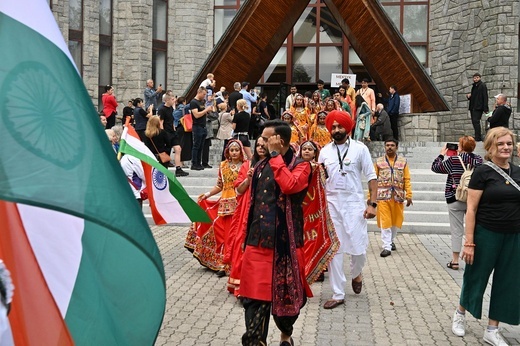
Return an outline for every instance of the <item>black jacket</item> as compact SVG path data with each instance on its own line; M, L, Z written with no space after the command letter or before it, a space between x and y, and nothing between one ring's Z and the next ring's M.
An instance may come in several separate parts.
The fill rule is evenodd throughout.
M508 128L509 123L509 119L512 112L511 108L506 104L507 105L502 105L497 107L493 112L493 114L486 120L490 123L490 128L498 127L502 126Z
M471 96L469 99L469 110L482 111L486 113L489 112L488 101L489 97L488 96L488 91L486 85L481 81L473 84L471 91Z

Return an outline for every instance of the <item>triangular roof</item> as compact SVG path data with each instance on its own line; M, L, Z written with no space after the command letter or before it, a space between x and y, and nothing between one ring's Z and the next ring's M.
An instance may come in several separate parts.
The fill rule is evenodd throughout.
M412 112L446 111L450 108L421 64L417 59L378 1L370 0L323 0L363 63L365 67L380 88L386 89L391 85L396 85L400 94L412 94ZM197 87L210 71L214 74L220 85L224 85L229 90L233 90L233 83L239 81L249 81L253 83L259 80L299 18L307 6L308 2L300 0L246 0L189 87L187 94L190 98L195 95Z

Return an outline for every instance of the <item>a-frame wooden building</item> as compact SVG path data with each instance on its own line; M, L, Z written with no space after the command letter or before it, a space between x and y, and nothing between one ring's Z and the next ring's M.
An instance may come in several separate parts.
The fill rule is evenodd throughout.
M378 1L372 0L323 0L363 63L368 72L380 88L387 89L391 85L396 85L400 94L412 94L412 112L417 113L449 110L448 105L421 64L417 59ZM259 80L308 4L306 0L246 0L187 90L187 96L193 97L200 82L205 79L207 73L212 72L216 75L219 83L231 91L234 82L247 80L254 83Z

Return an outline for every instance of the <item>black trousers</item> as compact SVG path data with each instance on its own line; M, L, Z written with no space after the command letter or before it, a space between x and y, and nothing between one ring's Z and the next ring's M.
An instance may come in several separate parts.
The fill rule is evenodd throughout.
M482 110L472 110L470 111L471 115L471 119L475 134L475 140L478 141L482 141L481 120L483 112Z
M203 148L202 151L202 164L205 165L209 165L209 153L211 145L211 138L206 138L204 142Z
M246 331L242 337L242 345L247 346L259 346L257 345L267 346L267 338L269 327L269 323L271 306L271 302L255 300L247 298L243 298L242 301L245 312ZM293 332L293 326L300 315L292 316L279 316L273 315L273 318L278 329L286 335L291 336ZM305 306L306 299L304 299L304 304Z
M393 134L393 139L399 140L398 122L398 118L399 114L389 114L390 121Z

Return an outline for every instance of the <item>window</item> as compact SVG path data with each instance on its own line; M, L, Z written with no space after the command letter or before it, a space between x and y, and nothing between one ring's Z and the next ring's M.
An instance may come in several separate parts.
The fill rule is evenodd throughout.
M319 78L329 84L332 73L356 73L358 81L364 78L371 79L358 56L342 32L339 26L324 3L318 0L311 0L280 49L265 72L260 82L267 84L291 83L302 84L314 84ZM378 0L410 46L420 62L426 64L427 60L429 0ZM216 42L220 39L235 16L244 0L215 0L215 26L214 37Z
M77 67L78 71L82 74L82 59L83 37L83 0L69 0L69 38L68 47L71 54Z
M153 0L153 8L152 57L152 74L151 78L153 79L156 86L162 85L165 90L167 87L167 52L168 44L167 39L168 17L168 0Z
M113 15L112 6L113 5L112 0L100 0L99 15L99 66L98 73L99 71L98 83L99 87L98 92L98 103L100 108L102 104L101 101L102 95L105 91L105 85L112 85L112 19Z
M379 0L387 13L394 23L397 28L411 47L417 58L423 65L427 64L428 30L428 18L429 0Z

